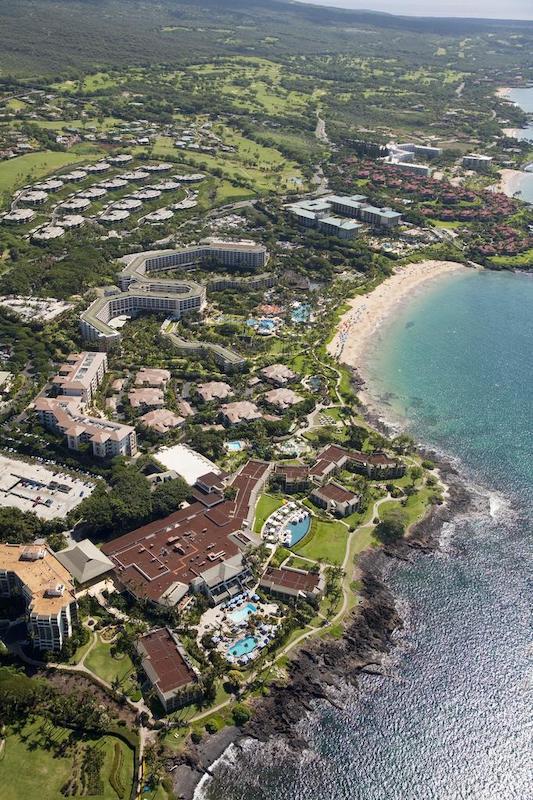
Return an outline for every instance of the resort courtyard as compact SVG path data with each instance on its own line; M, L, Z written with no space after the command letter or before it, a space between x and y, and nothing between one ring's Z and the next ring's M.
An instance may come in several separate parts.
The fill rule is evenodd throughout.
M256 658L263 649L272 641L281 622L281 611L277 604L262 601L259 596L252 591L242 593L226 603L207 610L202 616L198 628L197 641L201 645L206 635L210 636L212 643L221 654L231 663L243 665Z

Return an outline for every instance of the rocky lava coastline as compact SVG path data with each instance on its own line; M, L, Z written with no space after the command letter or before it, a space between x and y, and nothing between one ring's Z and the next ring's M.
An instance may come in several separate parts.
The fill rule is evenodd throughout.
M360 602L349 620L340 639L313 639L301 645L288 666L288 679L285 683L272 685L269 696L256 702L253 718L241 729L230 727L210 736L197 746L191 744L186 752L170 759L167 765L171 772L176 796L182 800L192 800L197 785L229 745L247 737L262 741L275 737L284 737L288 746L296 750L306 748L307 742L295 734L298 724L312 709L316 700L325 700L335 705L335 691L343 680L357 687L357 677L361 672L382 674L382 661L394 646L394 634L404 626L394 597L386 583L386 575L394 559L412 561L418 553L429 553L437 548L442 526L470 507L473 498L462 484L454 466L431 455L448 490L447 503L432 508L429 514L413 527L407 538L397 543L364 553L359 562L357 575L361 582Z

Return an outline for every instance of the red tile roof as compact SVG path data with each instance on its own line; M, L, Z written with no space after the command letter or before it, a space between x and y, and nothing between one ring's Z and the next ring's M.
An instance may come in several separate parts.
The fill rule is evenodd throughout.
M146 651L146 656L154 672L155 681L162 693L167 693L196 681L196 676L193 670L187 663L180 652L168 628L161 628L143 636L139 641L139 645Z
M156 601L176 582L188 585L196 578L210 568L222 563L239 552L239 548L231 535L241 530L245 525L252 501L252 493L257 483L262 480L269 467L265 462L249 461L231 484L238 490L234 500L221 503L212 508L207 508L199 502L195 502L163 519L151 523L124 535L104 545L101 550L114 562L117 578L136 595Z
M307 572L287 569L280 569L268 568L261 579L260 584L269 588L275 589L277 587L286 587L295 590L300 590L306 592L312 592L318 587L319 581L319 575Z

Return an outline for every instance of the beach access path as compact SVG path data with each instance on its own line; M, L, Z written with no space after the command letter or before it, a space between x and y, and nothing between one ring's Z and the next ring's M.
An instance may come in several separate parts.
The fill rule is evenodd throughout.
M372 339L379 328L403 301L411 297L418 288L437 277L467 269L463 264L455 262L427 260L400 267L389 277L368 294L361 294L348 301L349 309L341 318L334 336L326 348L330 355L351 367L358 368L362 359L365 354Z

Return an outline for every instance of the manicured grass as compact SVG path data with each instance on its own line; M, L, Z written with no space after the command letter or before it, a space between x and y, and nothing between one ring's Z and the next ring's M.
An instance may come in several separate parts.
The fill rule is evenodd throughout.
M224 180L217 184L215 200L217 204L223 204L239 202L245 200L247 200L254 197L254 192L239 186L235 186L227 180Z
M116 678L125 683L127 678L134 672L133 664L129 656L124 655L119 658L115 658L110 654L111 645L100 640L91 651L84 662L86 667L96 675L106 681L110 683Z
M259 499L256 509L254 524L254 531L260 533L263 525L267 518L277 509L283 505L283 501L282 498L266 494L263 494Z
M408 497L405 507L403 504L397 501L388 501L382 504L379 508L379 513L380 519L384 519L388 512L399 509L405 516L407 528L408 527L422 518L429 508L430 498L438 493L432 488L425 487Z
M36 180L61 168L85 161L98 159L98 154L81 155L71 152L42 151L28 154L0 162L0 194L4 193L10 195L18 188L33 180Z
M294 552L302 556L332 564L341 564L344 558L347 543L348 531L345 525L339 522L331 522L313 519L310 531L304 539L293 548Z
M124 797L129 797L133 778L133 751L123 742L115 737L108 735L94 739L75 733L68 729L56 726L40 717L27 723L19 730L8 730L4 753L0 759L0 774L2 778L2 797L6 800L21 800L21 798L39 798L39 800L57 800L62 797L61 788L72 775L74 764L74 750L79 751L85 744L105 749L105 758L101 773L104 789L104 794L95 796L101 800L117 800L118 796L109 782L113 762L115 743L120 747L122 754L121 765L118 774L125 791ZM59 750L64 741L73 735L74 745L63 756Z

